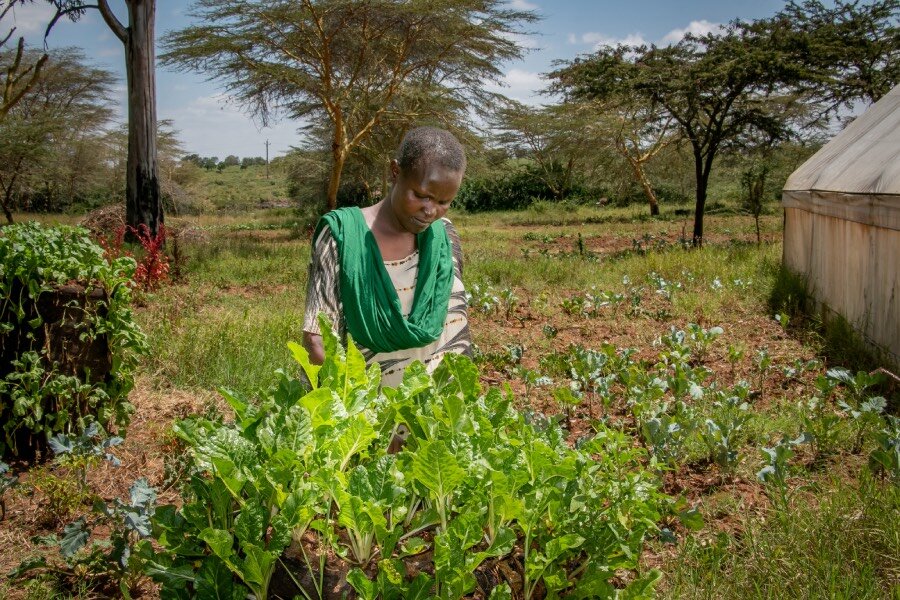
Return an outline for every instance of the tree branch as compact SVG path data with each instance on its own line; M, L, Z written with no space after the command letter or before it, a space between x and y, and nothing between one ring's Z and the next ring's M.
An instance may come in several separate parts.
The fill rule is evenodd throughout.
M108 4L107 0L98 0L98 5L97 7L103 18L115 36L124 44L127 42L128 34L127 30L117 18L110 8Z
M58 8L56 13L46 28L44 36L45 46L46 48L46 41L52 29L61 17L74 12L78 12L88 8L100 8L96 5L79 5L64 9Z

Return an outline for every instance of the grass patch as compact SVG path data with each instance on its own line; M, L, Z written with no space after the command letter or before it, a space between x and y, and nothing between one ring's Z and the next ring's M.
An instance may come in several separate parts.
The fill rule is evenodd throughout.
M303 313L297 290L277 294L245 297L234 294L209 293L192 305L175 298L140 313L141 324L148 335L152 351L145 368L155 382L179 388L212 390L223 386L248 394L258 389L267 387L276 380L275 368L292 369L297 368L286 347L287 341L300 341L302 334Z
M856 484L838 481L825 481L811 494L803 494L786 513L771 513L765 520L759 521L748 518L742 522L742 535L721 533L711 539L688 537L678 555L663 568L668 574L662 596L668 598L766 599L773 598L839 599L897 598L900 591L900 519L896 518L900 508L900 487L876 481L864 474Z

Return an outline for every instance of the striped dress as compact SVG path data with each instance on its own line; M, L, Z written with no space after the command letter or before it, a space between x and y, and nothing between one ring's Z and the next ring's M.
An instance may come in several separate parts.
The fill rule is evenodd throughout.
M444 354L450 352L469 354L471 350L471 340L467 315L467 307L462 277L462 253L459 235L449 219L443 218L444 223L452 246L454 267L454 278L447 315L441 337L424 347L381 353L376 353L358 345L368 364L378 362L382 370L382 386L395 387L401 382L404 369L415 360L422 361L430 373L436 368ZM342 339L347 337L340 294L339 258L336 244L326 226L314 242L309 270L303 331L320 335L317 313L322 312L331 320ZM417 250L401 260L383 262L395 288L405 317L411 312L418 271L419 254Z

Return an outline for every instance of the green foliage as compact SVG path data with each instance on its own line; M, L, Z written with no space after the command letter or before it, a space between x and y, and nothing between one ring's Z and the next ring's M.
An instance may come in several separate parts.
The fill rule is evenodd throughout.
M668 505L654 476L642 467L646 456L621 433L608 428L578 449L570 449L561 430L554 423L531 424L512 408L512 399L497 390L480 390L477 370L467 358L448 354L432 376L419 363L408 368L398 389L381 388L378 366L368 368L352 341L343 350L334 334L325 333L326 362L320 367L310 364L305 349L292 343L291 350L312 385L311 389L282 372L277 385L254 401L223 391L236 416L232 425L195 418L178 423L176 433L188 443L203 474L192 478L191 491L182 507L160 507L153 526L162 551L149 560L151 575L163 584L164 594L185 594L211 584L210 573L232 572L231 589L248 589L257 597L265 597L277 559L290 541L314 538L319 551L329 550L363 568L378 556L376 579L368 580L363 571L353 570L347 580L364 597L403 593L410 597L459 598L476 589L474 573L486 559L503 559L520 547L525 557L525 596L532 597L540 584L558 594L598 588L614 594L611 580L619 570L636 568L641 544ZM401 558L431 547L435 573L407 580ZM400 454L385 453L394 430L402 424L411 432ZM307 562L313 582L323 571ZM635 593L646 581L628 586ZM431 539L416 535L433 529Z
M515 210L527 208L534 200L554 200L555 194L543 179L542 173L538 167L532 166L511 173L482 178L465 178L454 201L454 206L462 208L469 212L480 212L492 210Z
M896 485L900 486L900 419L892 415L887 415L885 426L874 435L876 447L869 456L869 465L876 474L882 473Z
M128 282L135 269L134 260L126 257L107 262L101 248L90 240L86 230L62 226L54 228L29 223L5 228L0 236L0 295L3 307L0 317L0 331L11 367L3 369L0 384L3 431L0 447L3 453L17 453L16 440L26 433L44 441L55 434L85 430L91 420L120 427L127 425L132 408L127 399L139 355L145 351L145 338L132 319ZM90 369L77 363L62 365L60 356L52 354L56 327L75 327L79 344L105 343L112 358L110 372L103 378L92 376ZM101 299L95 303L64 307L58 324L46 322L40 311L42 295L55 293L59 287L70 282L77 282L87 288L101 291ZM77 346L68 350L75 355Z
M144 570L142 556L150 552L148 542L144 540L151 534L151 520L156 508L156 493L144 477L135 481L130 487L128 502L115 497L110 503L96 499L91 514L79 518L65 526L61 538L54 534L36 539L45 546L58 548L60 560L45 556L28 558L9 574L10 579L19 580L41 573L58 579L79 580L87 587L113 589L124 598L130 598ZM95 529L101 530L107 536L88 543Z

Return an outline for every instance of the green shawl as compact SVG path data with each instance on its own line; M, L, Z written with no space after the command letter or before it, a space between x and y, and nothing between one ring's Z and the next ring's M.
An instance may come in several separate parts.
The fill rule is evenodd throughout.
M322 229L327 226L337 246L340 271L340 291L346 328L354 340L375 353L380 353L424 346L439 338L445 323L454 276L451 244L443 223L440 219L416 237L419 254L418 273L412 309L408 318L403 318L400 301L386 268L375 238L368 226L360 209L355 206L334 210L324 215L318 222L313 240L317 240Z

